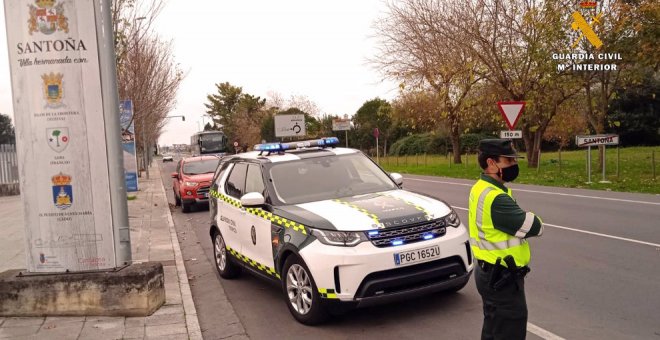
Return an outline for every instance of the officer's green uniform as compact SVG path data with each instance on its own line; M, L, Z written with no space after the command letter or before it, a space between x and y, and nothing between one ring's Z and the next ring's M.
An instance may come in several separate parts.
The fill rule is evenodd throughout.
M526 335L527 311L524 289L524 279L517 280L517 286L513 281L496 291L489 284L491 272L497 259L512 255L518 267L526 266L530 260L530 250L526 238L541 235L543 231L542 221L532 213L523 211L512 197L511 191L492 177L483 174L472 188L469 197L469 227L471 248L478 263L475 273L477 288L483 300L484 321L482 331L482 339L524 339ZM516 156L508 140L485 140L480 143L480 151L492 155Z

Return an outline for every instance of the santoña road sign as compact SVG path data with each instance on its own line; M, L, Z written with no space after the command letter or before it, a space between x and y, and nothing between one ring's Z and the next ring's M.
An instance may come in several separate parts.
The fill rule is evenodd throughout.
M587 136L576 136L576 143L578 147L585 147L597 145L619 145L619 135L589 135Z

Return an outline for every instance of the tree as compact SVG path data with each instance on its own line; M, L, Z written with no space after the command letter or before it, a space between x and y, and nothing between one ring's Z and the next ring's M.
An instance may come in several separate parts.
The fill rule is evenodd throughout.
M456 36L457 31L452 25L453 7L464 6L464 1L418 0L405 0L400 2L388 4L389 15L375 24L380 39L378 56L372 61L390 78L402 82L402 88L411 86L416 90L423 90L431 89L435 92L438 103L437 114L448 124L453 150L455 163L461 163L460 150L461 118L470 111L464 109L470 90L482 79L478 72L481 67L480 60L464 48L462 40Z
M657 95L660 90L660 76L652 72L648 72L647 76L641 83L623 88L617 89L616 96L609 108L607 119L609 127L608 130L616 133L620 135L620 140L627 145L656 145L660 144L660 101Z
M0 144L15 144L15 131L11 119L8 115L0 114Z
M463 45L484 66L477 71L482 76L504 96L498 100L523 101L528 102L521 122L529 167L538 166L538 152L543 134L555 115L559 106L573 93L570 86L564 86L565 73L557 73L555 64L549 60L552 53L564 52L571 47L568 41L566 23L571 14L562 9L571 7L568 1L488 0L461 2L462 5L452 7L450 23L456 29L456 33L463 41ZM496 107L494 100L490 107Z
M658 19L660 19L660 4L652 0L623 1L606 0L599 2L597 11L603 15L598 24L593 28L604 43L600 48L595 48L583 39L581 46L582 51L588 53L622 53L622 60L617 62L617 70L605 71L587 71L580 74L584 91L587 110L586 117L593 131L598 134L605 133L609 126L607 117L612 101L616 99L617 91L630 85L638 84L646 77L649 72L653 74L657 73L658 61ZM604 146L599 146L599 168L602 169L604 158Z
M391 123L392 109L390 104L385 100L379 98L375 98L365 102L357 111L353 118L354 130L352 142L357 144L360 149L370 149L376 147L376 141L373 135L374 129L378 127L380 134L379 140L382 140L383 146L386 150Z
M261 128L265 119L272 115L266 105L266 99L243 92L242 87L234 86L227 82L216 84L217 93L208 95L205 105L207 109L206 113L210 116L216 126L221 126L222 131L226 134L230 141L236 141L242 144L255 144L261 141L262 137Z
M154 145L160 135L165 124L165 117L174 109L176 102L176 94L184 78L183 73L174 59L170 41L165 41L155 34L152 28L153 23L163 7L163 1L142 2L134 0L114 0L112 6L112 13L115 36L115 47L117 58L117 71L118 91L120 99L131 99L133 103L133 121L137 147L141 148L145 145Z
M235 121L235 115L237 114L239 102L243 91L241 87L234 86L227 82L216 84L217 93L208 95L207 96L208 103L204 103L207 109L206 113L211 117L215 125L223 125L223 130L231 139L234 135L234 131L236 127Z

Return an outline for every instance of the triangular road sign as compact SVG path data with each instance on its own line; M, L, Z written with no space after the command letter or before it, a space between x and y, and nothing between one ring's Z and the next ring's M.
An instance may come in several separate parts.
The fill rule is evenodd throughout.
M513 130L525 106L525 102L497 102L498 106L501 113L510 130Z

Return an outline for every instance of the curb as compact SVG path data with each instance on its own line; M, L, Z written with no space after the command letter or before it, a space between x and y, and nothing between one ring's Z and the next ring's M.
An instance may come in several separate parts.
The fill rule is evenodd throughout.
M165 206L167 210L167 216L170 233L170 237L175 257L175 261L183 305L188 333L188 338L192 340L203 340L195 306L193 301L188 279L179 243L170 210L168 202L166 202ZM166 200L168 199L161 179L158 179L159 186ZM159 171L157 166L155 171Z

